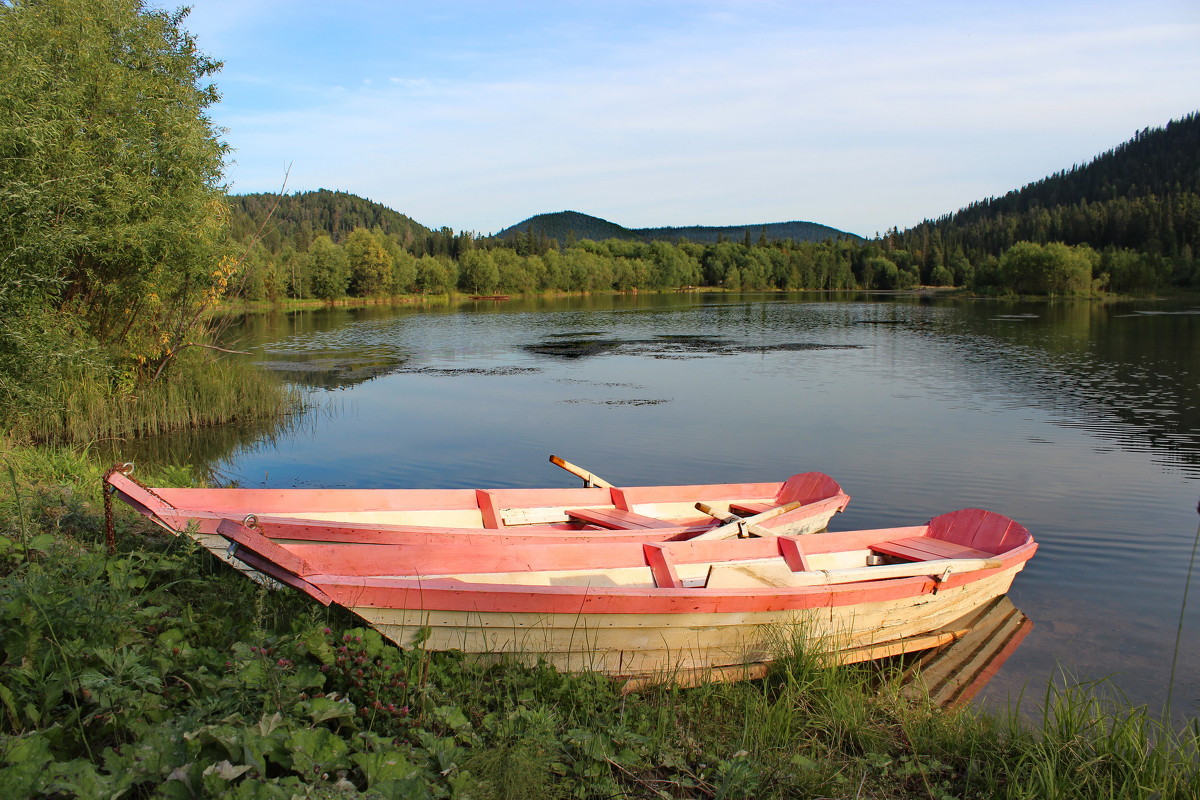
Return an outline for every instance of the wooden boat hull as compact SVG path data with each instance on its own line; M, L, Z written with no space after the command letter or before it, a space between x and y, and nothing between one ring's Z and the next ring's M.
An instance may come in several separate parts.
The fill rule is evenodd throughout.
M254 518L254 524L268 537L290 542L314 541L385 545L437 545L597 543L666 541L689 538L718 524L694 508L698 500L722 512L739 502L775 503L784 492L786 499L803 503L799 508L761 523L778 534L806 534L825 529L834 515L846 508L850 498L831 477L818 472L802 473L782 482L674 486L523 489L209 489L145 487L123 472L114 472L107 478L110 492L171 533L189 535L217 556L250 574L246 566L227 557L225 541L215 532L220 520ZM616 510L661 521L664 527L606 530L572 520L567 512L573 509Z
M395 608L376 606L350 587L320 586L329 595L401 647L419 645L430 650L455 650L480 655L505 655L528 665L543 661L565 671L595 671L618 676L656 675L769 661L792 648L795 639L828 654L903 642L938 630L977 607L1006 593L1020 566L934 595L921 578L896 598L891 590L864 591L852 602L827 606L828 592L810 591L779 598L782 608L764 611L643 612L638 614L514 612L438 607L462 605L419 591L424 608ZM492 597L501 603L511 598Z
M344 605L397 644L550 664L560 669L626 676L659 676L762 662L790 649L795 638L824 653L897 653L894 644L922 640L937 645L928 635L1007 592L1014 578L1037 548L1027 530L1004 517L977 509L940 516L926 526L729 541L512 546L369 548L354 544L278 543L232 521L222 522L218 531L235 546L236 557L327 604ZM915 542L962 555L866 567L870 555L913 546Z

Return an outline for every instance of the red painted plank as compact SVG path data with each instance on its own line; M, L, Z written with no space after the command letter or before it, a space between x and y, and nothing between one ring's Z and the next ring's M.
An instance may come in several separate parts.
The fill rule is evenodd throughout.
M645 565L641 541L597 542L507 543L498 531L485 541L476 538L470 546L452 546L445 542L388 547L363 544L300 542L285 544L287 550L308 562L315 572L351 575L433 575L473 572L594 568L598 569ZM665 543L675 564L702 563L733 559L769 558L778 555L778 543L771 537L738 540L692 541L670 541ZM805 535L803 544L807 555L869 548L872 543L925 533L922 527Z
M297 555L291 550L272 541L260 533L237 522L226 519L219 523L217 530L222 536L241 547L245 547L276 564L281 568L296 575L302 575L313 571L303 558Z
M930 536L994 554L999 554L1030 541L1031 537L1027 529L1003 515L980 509L964 509L935 517L930 523Z
M707 503L741 499L775 497L783 484L776 482L768 483L698 485L627 487L621 488L622 496L619 503L630 509L634 504L684 502L693 503L699 501Z
M270 538L318 543L364 544L388 546L434 545L439 544L446 546L496 544L512 545L525 544L640 542L678 537L685 538L706 530L712 526L674 527L657 530L620 530L566 523L542 525L525 525L499 529L474 529L430 526L316 522L310 520L259 516L257 528Z
M627 529L657 529L678 528L676 524L655 518L620 509L567 509L565 513L571 518L590 523L614 530Z
M300 511L389 511L438 509L443 510L469 510L478 507L474 489L248 489L234 488L200 489L154 488L154 492L179 509L205 510L224 514L231 518L240 518L247 513L278 514Z
M776 506L772 503L764 502L730 502L730 509L733 511L751 515L762 513Z
M323 591L306 580L292 574L270 560L246 548L239 548L235 555L238 559L248 566L279 582L297 589L307 594L326 606L330 605L335 601Z
M122 500L141 511L146 509L153 513L170 512L175 509L157 493L149 491L123 473L114 472L108 476L108 483L115 488Z
M801 540L797 537L791 536L779 536L776 540L778 544L779 553L784 559L789 568L794 572L807 571L809 567Z
M809 472L791 476L783 485L775 499L775 505L784 505L790 502L797 501L805 504L843 493L841 487L832 477L820 472Z
M702 588L662 589L593 587L478 585L443 579L424 580L373 578L348 579L339 575L312 575L307 578L341 605L370 607L517 613L607 613L632 614L772 611L841 606L872 602L882 602L931 593L938 584L928 576L830 586L788 588L711 590Z
M873 551L913 561L917 561L950 558L988 558L995 554L926 536L918 536L876 543L870 546Z
M643 545L644 556L647 564L651 569L657 588L682 588L682 584L677 574L673 564L664 545L651 543Z
M499 512L499 508L493 493L486 490L475 490L476 500L480 510L484 527L490 529L496 529L502 527L502 523Z
M941 584L941 588L948 589L967 584L975 580L992 575L1003 570L1010 569L1029 560L1037 550L1037 543L1032 541L998 556L1004 566L997 569L965 573L953 573Z

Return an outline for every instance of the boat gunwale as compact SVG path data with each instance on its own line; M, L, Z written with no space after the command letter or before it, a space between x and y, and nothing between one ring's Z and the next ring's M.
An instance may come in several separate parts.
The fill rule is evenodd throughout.
M829 609L920 597L970 585L1009 571L1013 578L1026 564L1027 557L996 569L964 574L959 581L939 581L933 576L881 579L842 584L801 587L763 587L709 591L702 588L645 589L618 587L588 590L584 587L522 586L439 582L413 579L372 579L359 583L330 583L322 579L338 576L314 576L303 580L341 606L432 611L457 611L491 615L520 614L573 615L582 620L595 615L625 615L629 616L697 614L718 617L749 612L786 612L825 608Z

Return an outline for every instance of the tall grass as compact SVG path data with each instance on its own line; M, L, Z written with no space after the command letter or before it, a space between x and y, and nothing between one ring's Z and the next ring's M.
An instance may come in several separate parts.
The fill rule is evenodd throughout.
M279 379L241 358L214 358L201 351L181 356L175 365L157 380L125 384L115 379L107 366L81 362L68 363L34 406L7 410L7 428L14 437L36 442L85 444L102 440L140 437L236 422L245 422L282 417L300 406L298 391L283 385Z

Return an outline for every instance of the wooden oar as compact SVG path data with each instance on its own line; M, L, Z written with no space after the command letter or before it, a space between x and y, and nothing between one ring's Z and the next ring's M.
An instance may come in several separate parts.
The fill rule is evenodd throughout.
M689 541L725 539L734 537L745 538L749 535L764 537L776 536L777 532L759 525L757 523L785 514L798 508L802 505L798 500L787 504L775 507L750 517L742 518L734 514L718 511L701 502L696 503L697 509L726 524L690 538Z
M555 455L550 455L549 461L583 480L586 487L614 488L612 484L597 476Z

